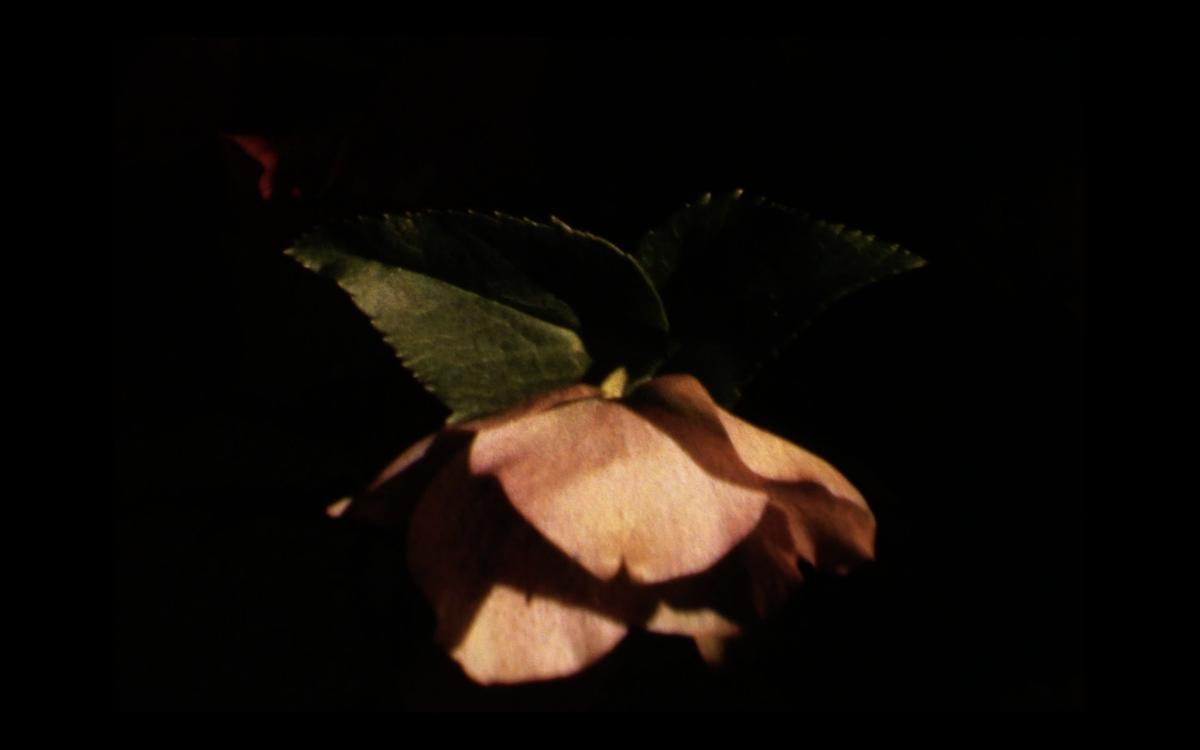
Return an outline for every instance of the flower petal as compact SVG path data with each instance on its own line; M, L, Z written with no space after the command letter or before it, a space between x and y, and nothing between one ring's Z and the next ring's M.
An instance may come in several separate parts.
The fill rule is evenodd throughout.
M439 434L433 433L425 437L405 450L384 469L368 487L368 492L375 490L426 457Z
M383 524L405 524L408 513L434 476L454 455L468 445L474 432L529 414L536 413L570 401L597 396L601 392L596 387L584 384L575 384L558 390L536 395L502 412L468 421L426 436L408 448L379 473L363 494L350 500L348 504L338 500L335 517L347 517Z
M725 641L740 634L740 628L714 610L706 608L694 609L679 609L665 602L660 602L658 608L645 624L645 628L649 631L666 634L692 636L700 655L709 663L718 663L723 655Z
M568 604L549 597L528 594L502 584L491 588L462 640L450 653L471 678L483 684L511 683L562 677L576 673L609 652L626 634L626 626L585 607Z
M432 604L437 616L436 637L471 678L482 683L505 683L554 678L575 673L607 654L625 635L624 616L610 612L604 585L562 554L516 513L493 478L470 476L465 453L460 453L440 471L415 508L409 534L409 561L411 573Z
M645 624L646 629L656 633L679 635L711 635L723 637L731 637L740 633L740 628L714 610L707 608L685 609L660 600L658 607Z
M456 425L457 429L479 432L525 416L542 412L572 401L600 397L602 393L601 389L588 384L578 383L533 396L501 412L481 417Z
M803 579L798 564L799 555L791 531L787 514L774 504L769 504L759 526L736 552L738 566L743 572L748 583L748 592L754 612L760 617L764 617L772 610L784 603L794 588L801 584Z
M718 416L742 461L759 476L776 482L801 483L814 483L824 488L835 497L864 509L869 509L860 492L834 467L816 455L782 438L758 428L721 409Z
M274 190L276 172L280 158L277 146L267 139L259 136L238 134L228 136L244 153L258 163L263 170L257 185L262 200L269 200Z
M865 509L867 505L858 490L835 468L819 457L793 443L744 421L718 406L697 379L688 375L669 375L652 380L637 391L632 398L657 402L697 420L714 420L719 423L741 462L758 477L778 482L814 482L825 487L833 494Z
M677 414L687 416L695 423L714 420L729 442L741 466L763 481L771 499L759 525L738 550L739 562L749 575L755 607L761 615L780 603L801 579L796 563L801 559L816 567L841 574L874 558L875 519L860 492L832 465L808 451L784 439L748 423L717 406L697 379L686 375L671 375L652 380L632 395L631 402L659 404Z
M855 502L830 490L828 486L812 482L777 483L771 484L771 508L781 511L786 523L786 535L781 533L762 537L770 544L779 544L775 540L787 540L787 544L777 548L786 551L794 567L796 558L802 558L817 568L843 574L873 559L876 525L874 516L861 500Z
M698 440L683 445L626 403L588 398L481 431L470 451L470 469L474 474L497 476L514 508L545 536L594 575L609 580L623 568L634 582L653 583L703 571L721 558L756 526L768 497L760 483L739 481L748 478L745 471L738 472L726 441ZM704 463L725 467L721 472L709 472L698 463L697 452ZM695 426L698 438L708 428Z
M566 402L597 396L601 393L596 387L584 384L575 384L560 389L536 395L496 414L488 415L456 425L452 430L459 432L476 432L526 415L540 412ZM425 457L429 452L431 446L441 433L434 433L427 436L406 450L380 473L368 489L374 490Z

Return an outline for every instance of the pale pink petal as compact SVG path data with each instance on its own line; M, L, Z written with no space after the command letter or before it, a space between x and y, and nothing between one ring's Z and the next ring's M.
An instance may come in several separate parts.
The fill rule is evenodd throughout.
M689 609L678 608L665 602L660 602L658 608L644 626L648 631L666 634L692 636L698 651L707 662L715 664L720 662L723 655L725 642L729 639L739 635L740 630L738 626L715 611L707 608Z
M409 535L409 566L414 578L432 604L437 617L437 638L470 676L479 682L518 682L564 676L579 671L608 653L625 634L624 615L611 613L603 584L561 553L516 513L494 478L470 476L465 454L460 453L439 472L414 510Z
M771 506L777 509L772 518L765 517L755 532L756 544L769 546L778 560L786 559L793 570L797 558L836 572L843 572L873 558L875 520L861 493L836 468L814 454L786 440L750 424L717 406L697 379L687 375L669 375L650 381L630 397L639 412L683 437L689 444L712 440L712 432L719 431L724 439L723 445L692 453L707 470L733 478L737 472L727 465L707 462L704 457L721 452L721 446L731 453L737 465L753 475L769 493ZM675 426L651 409L656 405L689 427ZM792 579L793 573L785 570L779 580Z
M472 679L483 684L524 682L568 676L581 670L609 652L627 634L625 625L587 608L562 602L550 597L526 594L507 585L499 584L491 588L462 639L451 651L452 656Z
M458 432L474 432L492 427L522 416L546 410L562 403L599 395L599 389L585 384L574 384L564 388L536 395L503 411L458 424L451 429ZM434 433L427 436L406 450L383 470L370 485L368 490L374 490L425 457L439 433Z
M816 482L835 495L866 509L866 504L861 495L840 472L823 459L792 443L740 419L716 405L698 380L688 375L667 375L648 382L632 398L653 398L680 413L684 413L698 421L718 420L735 454L748 469L762 479L780 482Z
M646 629L655 632L665 634L698 636L703 635L730 637L737 635L741 630L738 626L714 610L706 608L686 608L665 602L659 602L658 607L644 625Z
M781 511L785 519L792 560L801 558L818 568L843 575L874 558L876 523L873 515L857 495L859 502L853 502L843 495L834 494L828 487L812 482L794 482L790 483L772 483L771 488L771 508Z
M352 497L344 497L328 505L326 509L326 514L331 518L340 518L352 502Z
M466 430L477 432L532 414L538 413L572 401L602 396L601 390L595 386L579 383L551 391L535 395L516 404L503 411L487 415L455 425L455 429Z
M382 471L368 487L368 492L375 490L402 472L408 469L426 456L439 434L435 433L427 436L411 446L403 452L386 467Z
M669 376L651 381L623 400L605 400L593 386L578 385L543 394L503 412L455 425L414 445L391 464L347 513L375 520L408 522L410 570L437 614L437 638L471 678L482 683L509 683L569 676L600 659L622 639L629 622L657 632L692 636L705 659L718 660L726 640L739 632L736 623L777 606L800 580L798 560L841 573L873 557L875 520L860 493L831 465L805 450L732 416L714 403L699 382L689 376Z
M803 579L797 563L801 555L793 538L788 515L773 504L769 504L758 527L736 551L736 562L748 581L748 593L755 613L761 617L783 604Z
M842 574L874 558L875 519L860 492L834 467L816 455L784 439L751 425L716 405L696 378L685 375L672 375L655 379L638 390L630 400L662 404L674 413L687 416L693 425L706 425L715 420L738 464L757 477L770 496L769 504L758 526L737 551L738 562L748 574L755 607L761 615L781 603L800 580L797 562L802 559L815 567ZM693 434L710 431L693 428Z
M630 399L636 401L654 400L676 411L707 419L713 418L719 407L701 383L695 377L684 374L671 374L659 377L642 384L631 394Z
M693 637L694 642L702 658L709 664L714 665L721 663L724 657L725 651L729 638L716 635L699 635Z
M836 497L865 509L868 507L860 492L834 467L816 455L784 439L756 427L721 409L718 416L739 456L748 467L761 477L778 482L813 482L823 487Z
M379 474L365 492L352 498L348 504L341 507L339 517L369 522L381 526L402 528L407 525L413 509L421 495L437 473L454 455L463 451L469 443L470 435L444 431L423 438L404 452Z
M336 502L336 513L326 510L333 517L349 517L381 523L401 521L442 465L469 443L472 433L525 415L539 412L569 401L597 396L600 390L587 384L575 384L557 390L536 395L501 412L461 423L424 437L403 452L380 472L362 495L352 498L349 503Z
M724 465L731 458L703 441L686 447L627 404L603 399L576 401L480 432L469 454L472 474L497 476L511 504L549 540L599 578L611 579L623 568L634 582L652 583L704 571L722 557L755 527L767 500L763 487L738 481L737 471L710 472L699 466L693 453L704 452L706 462Z

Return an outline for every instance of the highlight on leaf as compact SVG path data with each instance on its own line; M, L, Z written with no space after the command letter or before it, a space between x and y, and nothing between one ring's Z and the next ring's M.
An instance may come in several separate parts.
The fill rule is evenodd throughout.
M599 238L558 223L549 225L498 214L425 212L352 221L323 227L301 238L288 252L308 269L332 279L351 296L414 375L452 411L452 422L496 411L534 394L582 380L595 362L615 359L614 345L636 354L639 348L653 351L669 325L657 293L633 258Z

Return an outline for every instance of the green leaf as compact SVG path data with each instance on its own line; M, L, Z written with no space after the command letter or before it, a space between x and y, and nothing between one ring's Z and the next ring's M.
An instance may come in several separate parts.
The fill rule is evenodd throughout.
M823 310L848 294L885 277L922 266L926 261L893 243L881 242L871 235L819 220L761 198L748 198L740 191L716 197L707 194L694 204L684 206L665 223L643 236L633 254L657 287L672 317L672 336L678 347L662 370L690 372L701 379L719 402L732 405L753 376Z
M616 342L629 341L653 351L668 327L660 299L638 264L608 242L560 223L549 225L497 214L424 212L371 218L323 227L300 239L288 252L306 267L337 282L369 318L414 375L452 411L451 422L501 409L529 395L579 381L602 366L611 371L608 360L622 356Z

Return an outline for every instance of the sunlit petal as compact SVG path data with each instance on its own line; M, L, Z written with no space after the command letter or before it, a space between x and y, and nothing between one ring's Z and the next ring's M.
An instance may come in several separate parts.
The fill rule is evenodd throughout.
M416 444L393 462L361 497L334 507L348 516L407 528L409 567L437 616L436 638L474 681L487 684L550 679L576 673L609 653L632 625L655 632L692 637L704 659L715 662L742 625L780 605L801 580L800 560L825 571L845 572L874 557L875 520L858 490L839 472L818 456L723 411L694 377L678 375L654 379L623 398L607 398L595 386L577 385L543 394L503 412L450 426Z
M451 650L451 654L471 678L483 684L521 682L562 677L576 673L608 653L626 635L626 626L583 606L568 604L546 596L526 594L506 585L495 585L487 594L462 640Z
M591 399L574 402L482 432L470 450L471 473L497 477L514 507L538 530L595 575L608 580L624 568L632 580L649 584L706 570L745 537L757 523L768 496L762 488L733 482L705 472L682 445L631 408L616 401Z
M473 477L467 470L465 451L461 452L438 473L414 511L409 536L409 565L414 577L431 602L437 617L437 638L473 679L482 682L517 682L572 674L603 656L620 641L627 629L620 614L610 614L603 583L576 565L518 515L493 477Z

